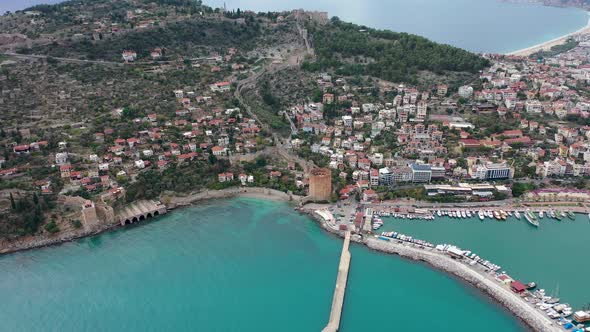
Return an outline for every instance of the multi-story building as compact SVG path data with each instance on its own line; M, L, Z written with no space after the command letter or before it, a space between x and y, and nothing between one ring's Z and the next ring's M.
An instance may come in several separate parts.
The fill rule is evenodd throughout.
M412 173L412 181L415 182L430 182L432 177L432 170L430 165L426 164L418 164L414 163L410 165L410 166Z
M513 172L511 168L505 163L493 163L489 162L484 164L474 166L471 176L476 179L487 180L497 180L508 179L512 178Z
M470 86L466 86L468 85L459 87L458 93L461 97L466 98L466 99L471 97L473 94L473 88Z

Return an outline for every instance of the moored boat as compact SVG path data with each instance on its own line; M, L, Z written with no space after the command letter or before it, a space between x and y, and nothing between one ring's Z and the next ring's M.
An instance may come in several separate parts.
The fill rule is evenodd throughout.
M479 218L482 222L483 221L485 217L483 211L480 210L478 213ZM590 215L589 213L589 217L590 219Z
M540 211L539 212L539 218L542 218L540 219L544 218L544 211L542 210Z
M515 210L514 212L514 216L518 219L521 219L521 216L519 212Z
M569 212L568 210L567 215L571 220L575 220L575 213L574 213L570 211Z
M536 227L539 227L539 223L538 221L532 212L528 211L526 211L524 215L528 223Z

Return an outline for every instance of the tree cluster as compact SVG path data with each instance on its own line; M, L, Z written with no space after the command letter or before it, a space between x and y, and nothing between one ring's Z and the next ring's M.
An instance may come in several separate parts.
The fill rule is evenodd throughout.
M316 62L305 62L302 67L309 70L325 70L333 67L339 74L348 75L369 75L396 82L416 82L419 71L428 71L440 74L446 71L475 73L489 64L488 60L459 48L435 43L425 38L410 34L393 32L385 30L376 30L341 21L335 17L330 24L323 26L311 26L310 30L318 58Z

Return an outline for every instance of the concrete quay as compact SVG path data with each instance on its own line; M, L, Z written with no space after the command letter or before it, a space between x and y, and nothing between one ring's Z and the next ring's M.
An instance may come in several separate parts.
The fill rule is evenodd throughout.
M335 332L339 330L340 322L344 300L351 257L349 247L351 235L351 231L346 231L339 265L336 283L329 320L327 326L321 331L326 332Z

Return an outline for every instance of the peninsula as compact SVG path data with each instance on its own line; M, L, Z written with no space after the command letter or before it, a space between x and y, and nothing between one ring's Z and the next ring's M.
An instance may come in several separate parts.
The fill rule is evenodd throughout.
M261 13L215 9L193 0L118 1L96 0L37 6L0 17L0 123L0 213L0 254L53 244L148 220L200 200L244 196L292 201L321 222L323 228L346 237L328 331L338 330L348 269L354 262L348 251L348 241L363 243L370 248L425 262L460 278L488 294L537 331L557 331L574 327L587 330L582 308L576 312L540 291L529 290L492 263L455 246L439 246L398 233L374 234L384 224L379 215L434 220L442 215L457 218L476 217L502 221L521 214L534 228L545 214L556 221L590 211L590 88L590 31L588 27L559 39L508 55L479 55L413 35L380 30L344 22L325 13L300 10ZM546 50L566 40L567 48Z

